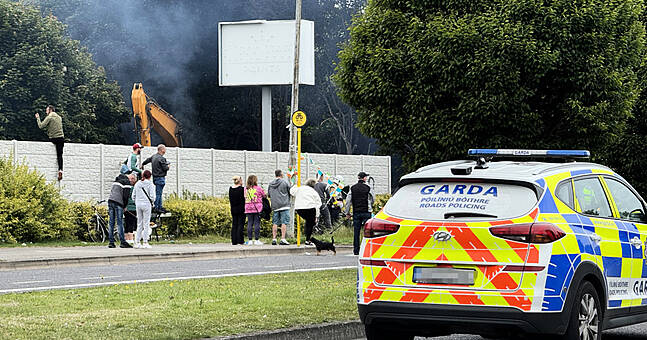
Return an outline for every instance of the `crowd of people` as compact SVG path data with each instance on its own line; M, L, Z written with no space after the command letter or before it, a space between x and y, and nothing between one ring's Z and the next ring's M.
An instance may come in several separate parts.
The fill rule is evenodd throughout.
M233 176L233 184L229 189L229 198L232 217L231 240L232 244L262 245L260 238L261 217L272 220L272 245L290 245L286 238L287 226L290 222L291 195L295 199L294 207L296 212L305 222L305 245L312 245L311 238L315 226L322 230L332 229L332 221L338 219L341 212L340 202L344 202L342 197L333 198L331 192L332 188L325 180L322 172L317 180L308 178L303 186L291 185L281 170L275 170L275 179L269 183L267 192L260 186L256 175L249 175L244 185L241 176ZM116 248L114 233L116 226L119 236L120 248L151 248L149 243L151 215L165 213L162 202L162 197L170 162L165 158L166 148L163 144L158 145L156 153L142 162L142 168L148 164L152 164L152 171L139 169L138 162L143 146L137 142L132 148L132 152L123 163L119 174L112 185L108 201L109 221L109 248ZM372 215L372 207L375 196L372 187L367 184L368 174L360 171L357 184L343 189L343 195L347 195L344 216L353 219L354 238L353 247L354 254L358 255L361 228ZM50 105L45 108L47 116L41 121L39 113L35 114L38 127L45 131L56 149L58 170L57 179L62 181L63 173L63 159L64 137L61 117L55 112L54 106ZM245 242L244 227L247 220L247 242ZM277 237L279 226L281 230L281 239L277 242ZM353 215L349 214L352 206Z
M229 189L229 198L232 217L231 240L232 245L262 245L260 238L260 221L263 214L268 220L271 214L272 226L272 245L289 245L286 236L287 226L290 222L290 211L291 197L294 197L294 210L305 222L305 245L312 245L311 238L315 227L322 231L332 229L332 221L339 217L341 210L338 204L338 198L334 198L330 192L335 189L326 182L322 173L317 180L308 178L303 186L292 185L284 176L282 170L275 170L275 179L269 183L267 193L258 183L257 175L249 175L244 185L241 176L233 176L233 184ZM375 195L372 187L367 184L369 175L361 171L358 175L358 182L342 191L346 197L346 204L343 212L346 217L353 219L354 238L353 249L355 255L359 254L360 234L361 228L372 215L372 207ZM244 227L247 219L247 241L245 242ZM279 226L281 230L281 240L277 241ZM351 216L351 206L353 212Z
M162 195L165 184L165 179L171 163L165 159L166 147L162 144L158 145L156 153L142 162L142 168L148 164L152 164L152 171L140 169L138 165L138 158L143 148L141 144L137 143L132 146L132 152L123 163L119 173L112 185L108 202L109 224L108 233L109 243L108 248L116 248L114 234L115 226L119 234L120 248L151 248L149 242L151 231L151 217L153 213L162 213L166 212L162 204Z

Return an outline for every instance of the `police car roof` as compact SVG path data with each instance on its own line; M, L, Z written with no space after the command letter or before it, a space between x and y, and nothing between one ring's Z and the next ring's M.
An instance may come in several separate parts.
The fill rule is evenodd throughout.
M432 164L421 168L402 177L400 181L415 181L430 178L456 178L503 179L529 182L533 182L539 179L555 174L567 171L588 170L592 170L597 169L602 170L613 171L609 168L595 163L581 162L559 163L540 162L532 161L525 162L515 161L495 161L487 163L488 168L482 169L476 168L476 161L472 160L459 160ZM452 174L451 168L462 168L472 166L472 174L462 175L458 175Z

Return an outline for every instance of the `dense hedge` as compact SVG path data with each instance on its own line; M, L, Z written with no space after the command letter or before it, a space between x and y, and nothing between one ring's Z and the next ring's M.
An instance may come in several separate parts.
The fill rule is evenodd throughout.
M167 210L172 213L168 221L162 226L161 231L164 234L171 234L175 235L179 234L185 236L217 235L224 236L230 236L232 220L228 198L207 197L205 196L198 197L195 195L184 193L181 198L176 195L172 195L165 200L164 205ZM261 219L261 236L266 237L271 235L271 221Z
M72 214L68 214L68 202L62 198L54 184L47 183L42 175L23 164L16 164L10 159L0 159L0 242L6 243L25 242L33 242L57 239L73 239L77 237L77 227L73 220Z
M215 235L226 236L230 235L232 219L230 211L228 198L202 197L186 193L184 193L182 199L174 194L165 201L165 208L170 211L172 216L164 225L161 230L163 234L177 234L178 229L180 234L186 236ZM373 207L373 211L377 212L381 209L391 196L388 194L381 194L376 197ZM266 237L271 236L271 221L265 220L261 220L261 236Z
M94 213L93 202L70 202L68 205L68 210L70 213L72 221L75 225L75 238L79 240L91 242L87 228L88 223ZM108 211L107 206L103 205L97 207L98 211L107 222L108 220Z

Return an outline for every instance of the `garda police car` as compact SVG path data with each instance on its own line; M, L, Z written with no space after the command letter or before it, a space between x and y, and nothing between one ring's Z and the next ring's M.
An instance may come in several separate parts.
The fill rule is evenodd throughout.
M601 330L647 321L647 267L646 256L647 224L644 201L624 179L605 166L582 162L559 163L507 161L487 162L490 158L500 156L588 158L590 152L577 150L502 150L479 149L468 151L477 161L455 161L429 165L401 178L400 188L377 215L366 223L359 262L357 291L359 313L369 339L412 339L414 334L431 336L455 333L472 333L492 337L531 333L553 334L564 339L601 339Z

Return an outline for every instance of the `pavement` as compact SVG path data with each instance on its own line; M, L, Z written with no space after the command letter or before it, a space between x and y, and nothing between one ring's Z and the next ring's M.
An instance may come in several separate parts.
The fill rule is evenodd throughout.
M252 257L271 255L285 255L311 253L316 254L316 248L302 245L298 248L296 245L280 246L265 245L257 246L222 244L152 244L152 249L137 249L107 248L107 244L100 246L54 247L26 247L0 248L0 271L23 269L33 269L57 266L76 266L122 264L167 261L181 261L201 259L218 259ZM352 252L352 246L340 245L336 248L338 253L345 254Z

